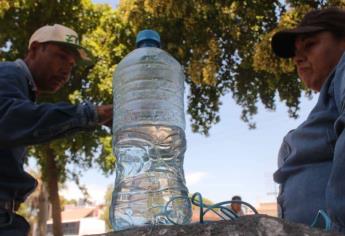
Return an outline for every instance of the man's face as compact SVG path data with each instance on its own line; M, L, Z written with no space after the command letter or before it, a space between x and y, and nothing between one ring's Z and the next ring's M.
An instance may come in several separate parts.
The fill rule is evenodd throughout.
M241 211L241 204L239 203L232 203L231 206L232 209L237 213Z
M32 73L37 87L39 92L48 93L54 93L58 91L63 85L67 83L70 77L71 72L76 63L78 56L77 52L65 46L60 44L48 43L43 43L35 45L34 51L30 58L32 63L30 69Z
M337 64L339 60L345 49L345 45L344 40L340 40L334 37L332 33L326 31L311 35L301 35L296 38L295 43L295 55L293 59L297 67L297 71L300 79L304 82L307 87L320 92L321 87L328 77L332 70Z

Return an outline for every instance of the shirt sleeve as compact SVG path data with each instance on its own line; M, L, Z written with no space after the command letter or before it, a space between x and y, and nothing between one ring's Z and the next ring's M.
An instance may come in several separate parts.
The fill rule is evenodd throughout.
M10 68L0 68L0 147L6 147L22 145L31 145L46 142L77 131L86 130L91 130L95 128L97 123L97 114L94 107L91 103L87 102L77 105L73 105L64 102L56 103L50 103L36 104L29 99L23 87L23 81L20 80L24 78L19 68L14 67Z

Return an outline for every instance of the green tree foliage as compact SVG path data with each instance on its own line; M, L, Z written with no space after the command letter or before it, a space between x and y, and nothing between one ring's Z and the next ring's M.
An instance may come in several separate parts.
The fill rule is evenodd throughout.
M140 30L146 28L152 28L161 33L164 48L184 65L190 90L188 98L189 102L188 111L192 118L193 131L207 134L210 127L220 119L218 113L220 105L220 97L227 93L231 93L236 102L243 107L242 119L254 127L254 123L250 121L251 116L257 112L257 103L260 99L267 108L274 109L274 102L275 88L267 86L272 79L263 74L259 73L253 69L253 49L264 33L273 29L278 22L276 11L282 7L278 1L242 1L231 1L215 0L211 1L195 0L191 1L173 0L156 1L152 0L122 0L119 9L126 25L129 25L133 35Z
M162 36L163 48L173 55L184 66L189 90L188 95L188 111L191 116L193 131L207 134L212 125L219 121L220 97L229 93L243 109L241 118L252 127L256 127L251 117L257 113L257 105L260 101L267 109L275 110L276 96L289 107L289 114L295 118L298 112L301 93L305 89L298 79L291 61L280 60L273 55L270 48L270 38L276 30L294 26L309 9L330 6L345 6L344 0L317 0L287 1L286 5L277 0L268 1L264 0L192 0L188 1L178 0L121 0L118 8L114 10L105 5L94 4L89 0L0 0L0 61L12 60L25 55L30 35L38 28L46 24L60 23L76 30L81 36L82 44L91 50L94 55L96 64L92 67L79 67L73 73L72 79L64 89L54 96L40 97L38 102L48 102L67 101L75 104L86 99L99 104L112 103L112 74L119 61L134 48L135 33L145 28L156 29ZM55 196L57 192L57 182L64 182L67 178L74 179L78 184L78 178L85 169L99 167L106 175L113 170L115 159L111 153L111 138L107 129L99 128L95 132L70 136L31 149L30 155L36 157L42 168L43 179L49 183L55 183ZM55 199L56 204L60 205L59 200Z
M70 100L77 101L86 96L97 101L111 101L111 75L118 61L134 48L134 38L136 33L143 28L153 28L161 33L164 48L174 56L185 66L188 84L190 89L188 110L191 115L194 131L206 133L213 124L219 121L218 112L220 105L219 97L227 93L231 93L236 102L243 107L242 120L249 122L257 110L256 104L261 101L268 109L275 109L275 95L278 94L281 100L285 102L290 109L290 114L296 117L301 93L304 89L297 77L291 62L277 59L271 52L269 42L273 33L280 29L294 26L309 9L329 6L342 6L344 2L339 0L319 1L314 0L296 1L288 1L286 6L277 1L224 1L218 0L208 1L196 0L192 1L166 0L157 1L149 0L122 0L118 9L115 12L103 5L96 11L89 1L31 1L15 0L1 2L0 14L3 18L0 27L5 30L0 34L0 45L10 47L9 51L1 51L1 59L13 59L24 53L29 35L38 27L45 23L62 23L72 26L85 37L83 43L91 47L99 62L91 71L91 79L86 81L79 79L74 80L74 93L67 93ZM6 27L10 21L15 22L14 27ZM77 90L81 85L85 90ZM69 86L65 91L71 91Z
M161 33L164 48L184 65L189 87L188 110L192 120L193 131L207 134L211 126L220 120L218 112L221 105L220 96L230 93L235 101L243 108L241 117L243 121L248 122L250 128L254 128L253 115L257 114L257 106L260 101L268 110L275 110L276 99L278 98L288 106L290 117L297 117L299 108L299 101L303 91L311 94L298 79L291 61L280 60L272 54L270 46L270 38L277 30L294 26L308 10L328 6L341 6L344 2L339 0L319 1L315 0L295 1L288 1L284 4L280 1L247 0L235 1L214 0L210 1L196 0L191 1L171 0L122 0L118 9L125 25L128 25L133 39L138 31L147 28L152 28Z

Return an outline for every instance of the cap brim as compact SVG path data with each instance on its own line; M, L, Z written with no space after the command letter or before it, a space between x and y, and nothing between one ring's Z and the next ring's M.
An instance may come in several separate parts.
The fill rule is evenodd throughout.
M66 42L56 41L48 41L50 42L65 46L75 49L77 51L79 55L79 59L77 62L77 64L86 65L90 65L94 64L94 60L92 54L88 50L81 46L76 44Z
M298 35L303 34L315 33L321 31L326 30L322 27L314 26L305 26L301 27L298 27L294 29L281 31L277 32L272 38L271 42L271 46L274 53L279 57L286 58L290 58L294 56L295 46L295 40Z

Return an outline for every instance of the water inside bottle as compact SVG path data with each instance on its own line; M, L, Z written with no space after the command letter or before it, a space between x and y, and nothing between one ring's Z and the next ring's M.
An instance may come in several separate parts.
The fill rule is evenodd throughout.
M153 125L144 125L140 126L123 128L117 131L114 138L114 149L117 159L117 170L113 195L113 216L112 223L116 230L120 230L140 225L153 224L186 224L190 222L191 214L191 208L183 172L183 158L186 147L186 143L184 131L180 128L176 127Z

